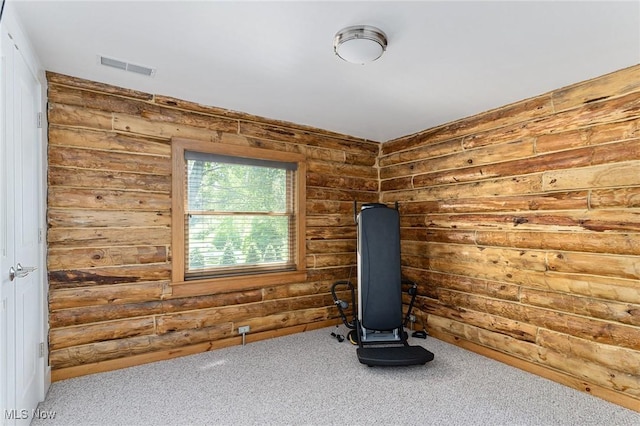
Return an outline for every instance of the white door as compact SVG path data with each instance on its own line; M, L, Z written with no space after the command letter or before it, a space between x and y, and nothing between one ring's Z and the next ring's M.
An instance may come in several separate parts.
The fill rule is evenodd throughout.
M0 100L2 108L1 124L0 163L0 292L1 299L0 312L0 406L1 410L0 425L9 424L9 419L15 400L15 351L14 347L15 335L14 319L15 317L14 305L15 282L9 279L9 268L15 266L14 235L14 227L13 222L15 201L13 197L15 182L12 163L14 156L14 144L8 142L13 136L13 49L7 34L2 31L2 59L0 72L2 79Z
M37 123L40 86L17 49L12 43L7 49L3 48L6 69L13 68L12 87L6 87L5 93L12 91L4 112L11 110L5 117L12 132L4 137L4 155L2 169L9 185L2 191L6 193L5 206L6 253L2 259L2 279L6 324L4 335L6 339L6 370L7 388L4 421L8 424L28 424L40 399L43 382L43 363L40 357L41 328L43 311L42 286L40 227L39 223L40 205L41 153Z
M16 268L18 276L15 287L16 370L16 399L17 407L23 407L28 410L35 409L39 400L38 379L40 344L41 301L39 259L39 202L40 162L38 129L37 125L39 84L26 65L20 54L16 54L14 62L14 123L16 150L15 169L15 214L14 219Z

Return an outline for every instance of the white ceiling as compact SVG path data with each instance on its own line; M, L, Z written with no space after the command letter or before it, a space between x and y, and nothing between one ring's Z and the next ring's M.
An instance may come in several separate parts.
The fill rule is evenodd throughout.
M44 69L119 86L311 126L383 142L640 63L640 1L468 1L359 1L283 2L261 1L42 1L18 0L14 5ZM388 51L377 61L363 66L342 62L333 52L333 37L340 28L358 24L375 25L385 32L389 41ZM156 75L150 78L96 64L99 54L158 69Z

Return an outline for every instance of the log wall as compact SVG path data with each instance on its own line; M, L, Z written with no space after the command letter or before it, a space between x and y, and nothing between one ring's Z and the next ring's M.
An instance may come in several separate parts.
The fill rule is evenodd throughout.
M381 201L401 203L403 274L419 283L421 319L433 335L640 411L640 65L383 144L380 157Z
M237 325L251 325L250 341L338 323L329 290L333 282L355 276L356 229L353 223L352 201L401 203L403 273L419 283L418 318L434 336L640 411L640 361L640 65L383 144L293 124L49 73L48 249L50 325L50 360L55 380L239 344ZM175 294L171 279L171 138L175 136L219 143L304 153L307 159L306 281L283 285L257 285L255 289L185 297Z
M355 274L356 231L352 211L353 199L370 203L378 200L378 172L375 165L379 151L379 143L221 109L202 106L176 99L118 88L48 72L48 254L50 326L50 362L54 380L238 344L237 326L250 325L249 341L335 324L337 315L330 293L331 284ZM171 138L175 136L219 143L302 153L307 157L306 208L306 281L282 285L270 284L239 292L224 292L187 297L175 295L171 280Z

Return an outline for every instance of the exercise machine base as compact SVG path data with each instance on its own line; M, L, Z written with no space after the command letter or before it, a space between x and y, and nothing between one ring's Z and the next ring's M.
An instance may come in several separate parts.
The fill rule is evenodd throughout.
M361 347L356 350L360 363L370 366L398 366L423 365L434 359L434 354L420 346L397 346L393 347Z

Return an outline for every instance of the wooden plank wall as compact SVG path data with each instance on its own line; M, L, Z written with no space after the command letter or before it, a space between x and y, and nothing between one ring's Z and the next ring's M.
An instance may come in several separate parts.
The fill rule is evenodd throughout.
M434 335L640 411L640 65L383 144L380 158L381 202L400 202L402 222L403 274L419 283L422 319Z
M49 128L48 169L48 248L50 327L50 360L55 380L142 363L241 343L236 331L238 325L251 325L250 341L336 323L337 312L329 291L332 283L355 274L356 231L352 211L353 200L370 203L378 200L378 172L375 166L380 144L307 127L278 122L218 108L206 107L172 98L128 90L48 72L48 114ZM246 291L187 297L173 297L171 281L171 159L170 140L173 135L219 143L298 152L307 155L307 216L306 243L308 275L306 282L260 287Z

